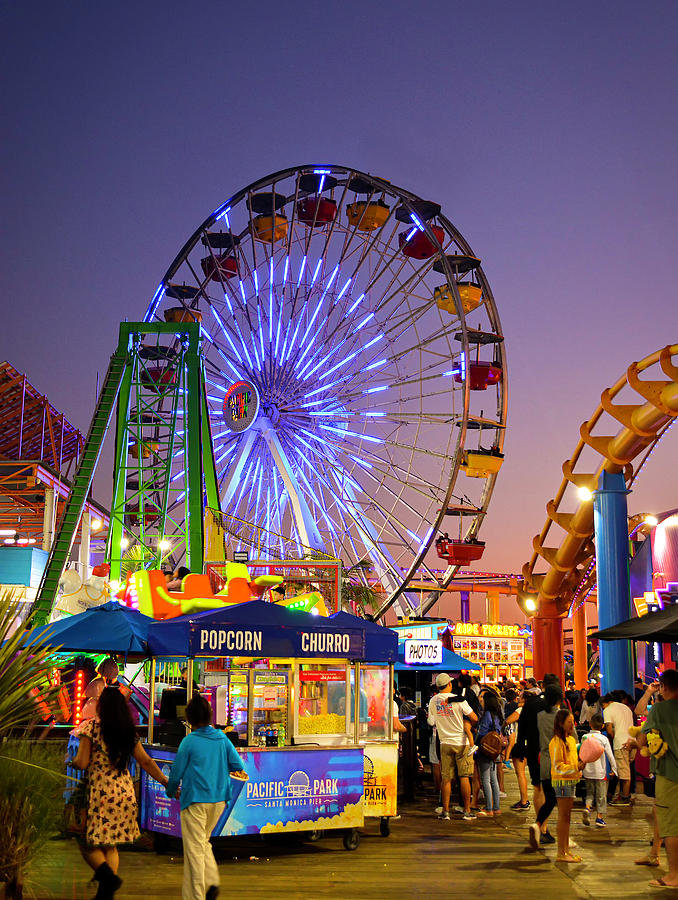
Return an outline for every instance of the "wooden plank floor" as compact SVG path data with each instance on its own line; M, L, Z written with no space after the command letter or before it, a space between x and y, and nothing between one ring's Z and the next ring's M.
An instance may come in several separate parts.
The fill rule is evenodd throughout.
M567 898L628 898L662 894L648 887L649 880L665 870L634 866L633 860L646 854L651 833L651 800L639 796L631 808L609 807L608 830L582 826L580 809L574 810L572 835L585 862L578 866L554 863L555 850L532 852L527 845L527 827L533 817L507 810L516 797L514 776L507 774L508 800L502 802L506 811L500 819L463 823L459 816L446 823L433 817L434 797L427 792L414 804L401 807L402 819L393 822L390 838L380 838L377 821L369 819L357 851L345 851L338 836L328 836L316 843L291 840L289 835L271 842L234 839L222 841L217 851L222 877L222 896L239 896L254 900L276 898L382 900L455 896L473 899L486 894L508 900ZM116 896L120 900L167 900L181 897L182 860L179 845L165 855L134 849L122 853L120 873L125 883ZM89 898L96 893L88 882L88 872L72 840L52 840L30 872L27 896L42 900ZM669 896L678 896L678 892L664 891Z

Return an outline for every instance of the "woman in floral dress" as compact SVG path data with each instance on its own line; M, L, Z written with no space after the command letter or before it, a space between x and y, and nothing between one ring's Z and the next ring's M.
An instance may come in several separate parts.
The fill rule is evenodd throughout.
M99 887L96 896L97 900L110 900L122 883L117 874L119 860L116 844L133 842L139 835L137 819L137 806L133 784L128 768L132 756L148 774L163 785L167 785L168 779L143 749L136 734L133 720L127 702L118 689L107 686L102 692L98 702L98 718L91 719L78 730L81 742L73 765L87 771L89 784L86 834L81 850L86 861L94 871Z

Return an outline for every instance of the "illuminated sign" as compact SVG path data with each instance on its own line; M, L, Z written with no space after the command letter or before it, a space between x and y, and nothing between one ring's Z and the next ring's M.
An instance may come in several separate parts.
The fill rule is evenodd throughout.
M430 665L442 663L442 643L436 640L405 640L405 664L416 664Z
M513 625L470 623L457 623L449 627L455 635L475 637L504 637L517 638L526 636L523 629L517 625Z
M239 381L229 387L226 393L223 404L223 412L226 426L235 433L241 433L247 430L255 421L259 407L259 396L256 388L252 383L245 381Z

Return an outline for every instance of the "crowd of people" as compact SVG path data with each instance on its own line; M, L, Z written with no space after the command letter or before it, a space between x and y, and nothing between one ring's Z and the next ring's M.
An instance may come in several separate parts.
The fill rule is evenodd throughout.
M607 804L629 806L641 777L645 794L655 797L655 827L651 853L637 860L637 864L653 867L660 865L660 846L665 845L669 873L650 883L657 887L678 886L678 670L668 669L650 686L637 681L633 696L620 689L601 695L596 685L577 691L571 682L564 689L556 675L546 674L541 682L531 678L519 684L481 685L479 679L463 674L454 678L442 672L436 677L428 707L417 710L406 687L400 689L400 700L408 704L407 715L418 714L420 754L428 761L440 801L434 813L445 822L458 812L461 822L502 815L501 801L506 798L503 779L514 771L520 798L509 807L510 811L535 815L525 834L530 847L535 850L555 843L557 862L580 863L582 859L570 837L571 815L576 802L581 801L583 826L607 829ZM649 735L652 751L647 769L635 765L636 753L647 746ZM548 828L557 809L557 823L555 837ZM452 807L452 786L456 783L459 803ZM529 797L528 778L533 792Z

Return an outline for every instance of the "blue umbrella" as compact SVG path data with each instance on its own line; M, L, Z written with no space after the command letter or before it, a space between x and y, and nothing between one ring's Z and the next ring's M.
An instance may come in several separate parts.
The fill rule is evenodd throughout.
M147 654L148 627L155 620L113 600L106 603L48 625L35 628L25 634L27 639L44 636L45 643L57 647L64 651L118 654Z

